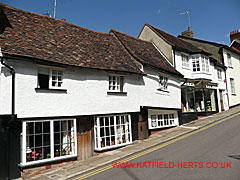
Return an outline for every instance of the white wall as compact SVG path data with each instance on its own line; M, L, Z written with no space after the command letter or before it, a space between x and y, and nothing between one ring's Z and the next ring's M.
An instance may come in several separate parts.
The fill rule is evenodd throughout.
M239 104L240 104L240 69L240 56L226 49L223 49L223 53L224 63L227 68L226 72L227 80L227 85L229 97L229 105L232 106ZM235 83L235 89L236 95L232 95L231 90L230 78L233 78ZM228 52L231 56L232 64L232 68L228 66L227 54Z
M170 93L166 94L156 91L159 82L149 76L133 75L129 74L124 77L124 92L127 92L127 95L117 94L108 94L108 72L102 71L69 67L65 71L65 77L63 83L67 93L54 91L40 92L36 92L35 88L37 87L37 66L31 62L23 61L12 61L8 60L7 64L12 65L16 71L16 112L18 118L35 117L67 116L84 115L131 112L139 112L141 106L148 106L165 107L180 108L180 91L179 82L169 77L169 82L173 84L173 88L170 84L169 89ZM0 78L0 106L0 114L11 114L11 76L8 70L3 66ZM146 73L151 73L151 70L146 68ZM155 77L158 77L157 72L155 72Z
M144 76L144 80L145 84L146 85L141 88L141 96L142 94L141 101L141 106L165 107L168 108L181 108L181 94L180 81L179 79L174 77L175 76L170 76L166 74L162 73L162 74L150 68L146 67L144 67L144 71L147 75L148 76ZM168 77L168 87L167 92L157 90L159 87L159 74Z

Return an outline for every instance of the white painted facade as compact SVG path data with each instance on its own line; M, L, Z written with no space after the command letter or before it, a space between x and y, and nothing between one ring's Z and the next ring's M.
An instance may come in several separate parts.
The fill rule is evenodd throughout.
M223 55L224 63L227 68L226 73L227 81L227 85L229 100L229 104L230 108L232 106L239 105L240 103L240 72L239 74L240 66L240 56L225 48L223 48ZM235 93L235 94L232 93L232 89L230 79L234 79ZM228 59L228 54L230 55L231 59L231 64Z
M211 80L211 83L217 84L217 86L208 86L207 88L211 89L215 89L217 90L217 94L218 106L219 112L221 112L219 93L219 90L221 90L223 94L223 100L224 110L228 110L229 108L227 96L227 91L225 79L225 72L224 68L220 67L216 67L212 61L208 61L210 62L209 67L209 72L203 72L202 69L202 63L200 59L200 71L198 72L193 72L193 69L192 56L202 56L201 54L193 55L188 55L189 59L189 67L187 68L182 65L182 53L178 51L176 51L175 54L175 63L176 69L184 75L184 78L191 79L204 79ZM222 71L221 72L221 79L218 78L218 70Z
M38 65L29 61L9 60L5 62L12 66L16 72L16 113L18 118L45 117L50 117L90 115L106 114L132 112L140 112L140 106L145 106L171 108L180 108L180 81L172 76L169 76L169 81L168 92L161 92L157 90L159 73L156 71L149 68L143 68L147 76L128 74L124 75L124 85L123 90L127 94L117 93L112 94L108 93L109 77L109 73L105 71L94 70L90 69L85 69L74 67L68 67L64 69L63 88L67 90L66 92L45 90L36 90L38 83ZM0 114L11 114L11 75L8 69L1 65L0 84Z

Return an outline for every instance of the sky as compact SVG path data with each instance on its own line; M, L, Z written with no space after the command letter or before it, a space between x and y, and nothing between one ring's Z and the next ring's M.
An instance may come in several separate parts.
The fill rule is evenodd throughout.
M186 14L180 14L188 10L190 13L190 21L192 30L195 38L221 43L228 45L230 44L229 32L240 29L240 0L57 0L56 19L65 19L69 22L89 29L101 32L109 32L112 28L136 37L138 36L144 24L147 23L176 36L180 35L184 31L188 29L188 18ZM0 0L1 2L17 8L36 13L43 14L50 12L53 17L54 5L54 0Z

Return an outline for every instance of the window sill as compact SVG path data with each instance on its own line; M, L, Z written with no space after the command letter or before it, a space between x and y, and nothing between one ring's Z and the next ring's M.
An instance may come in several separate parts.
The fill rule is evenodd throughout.
M132 144L132 142L127 142L129 143L124 143L112 146L105 147L101 148L95 149L95 151L104 151L110 149L114 149L120 147L121 147Z
M229 66L227 67L233 69L233 67L231 66Z
M237 96L237 94L230 94L233 96Z
M166 92L164 93L169 93L169 91L158 88L157 91Z
M51 159L38 160L38 161L29 162L22 164L24 163L20 163L18 166L21 168L24 168L37 165L46 164L52 162L59 161L67 159L75 158L79 156L77 155L68 155L66 156L58 157Z
M67 90L65 89L47 89L39 88L35 88L36 93L37 92L41 92L45 93L54 92L67 93Z
M209 72L197 71L195 72L191 72L194 74L202 74L211 75L211 73Z
M110 95L127 95L127 92L119 92L115 91L117 92L113 91L108 91L107 94Z
M182 65L182 69L191 70L191 68L187 67L183 67Z

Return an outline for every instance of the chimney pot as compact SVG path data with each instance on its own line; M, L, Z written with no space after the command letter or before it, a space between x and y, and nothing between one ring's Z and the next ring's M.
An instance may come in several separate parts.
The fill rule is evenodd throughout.
M65 22L66 22L66 19L60 19Z
M231 32L230 33L230 40L231 42L236 39L239 40L240 40L240 29L236 30L235 30Z

